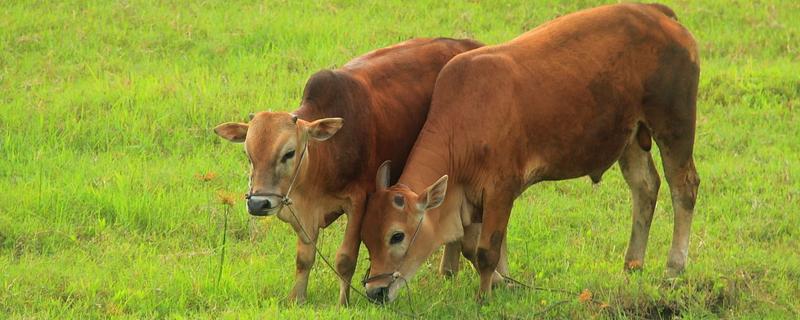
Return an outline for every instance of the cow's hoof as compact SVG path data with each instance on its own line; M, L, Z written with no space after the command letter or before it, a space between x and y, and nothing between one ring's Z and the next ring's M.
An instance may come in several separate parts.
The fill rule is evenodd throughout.
M476 296L475 300L477 304L482 305L486 304L490 302L490 298L491 294L489 292L479 291L479 292Z
M293 304L300 305L304 304L306 301L306 295L302 294L296 294L293 292L288 296L288 301Z
M642 270L643 268L643 262L640 260L631 260L625 262L624 269L625 271L630 273L634 272L638 272Z
M668 266L666 270L666 274L665 275L667 279L671 279L676 278L680 276L684 273L684 268L682 267L670 267Z
M475 299L475 302L479 305L484 305L488 300L483 293L478 293Z
M448 269L441 269L439 272L442 276L448 279L450 279L454 278L457 274L458 270Z

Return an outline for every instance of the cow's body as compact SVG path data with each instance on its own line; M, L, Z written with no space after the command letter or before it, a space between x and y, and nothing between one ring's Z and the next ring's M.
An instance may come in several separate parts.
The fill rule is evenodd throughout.
M295 285L290 296L291 300L305 300L309 272L315 259L313 246L320 228L326 227L344 213L349 215L343 243L336 257L336 270L343 278L340 289L340 303L346 304L349 296L349 283L354 271L360 242L358 233L367 195L374 189L374 172L381 162L388 159L402 165L427 115L436 77L443 66L455 55L481 46L477 41L443 39L414 39L386 48L377 50L355 59L339 69L318 72L308 80L300 107L293 114L264 112L254 115L249 124L226 123L216 128L217 133L235 142L244 142L253 167L248 207L252 214L260 211L252 206L275 209L268 196L286 194L294 171L299 170L290 195L297 219L285 208L264 213L278 211L278 217L291 224L298 236ZM319 122L327 122L337 127L322 135L310 128ZM294 164L306 147L300 164ZM261 198L259 203L251 204L257 196ZM280 156L290 149L292 155Z
M479 239L472 247L463 249L481 275L481 293L488 293L504 241L508 219L514 200L529 186L540 181L569 179L589 175L596 183L607 169L618 161L634 197L634 224L626 261L626 268L641 267L659 183L649 152L651 133L660 148L676 211L675 232L668 262L671 271L680 271L684 267L692 214L698 182L692 158L695 124L695 101L699 71L695 42L689 32L677 23L671 10L661 5L623 4L601 7L563 16L504 44L482 48L456 56L443 70L437 82L429 116L411 153L398 184L385 190L387 194L399 194L412 198L441 176L448 175L446 196L441 206L426 213L418 239L409 248L408 256L424 260L436 247L425 248L427 243L440 244L476 236L475 223L481 222ZM415 261L392 261L392 253L375 246L395 222L384 213L388 197L378 194L370 203L362 233L373 263L372 274L394 270L413 275ZM404 226L414 228L416 220L411 218Z

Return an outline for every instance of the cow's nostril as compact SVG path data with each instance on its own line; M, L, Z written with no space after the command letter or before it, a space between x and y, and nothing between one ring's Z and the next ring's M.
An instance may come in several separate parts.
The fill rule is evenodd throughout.
M385 303L388 298L388 287L380 287L382 288L377 288L369 291L367 294L370 299L375 303Z

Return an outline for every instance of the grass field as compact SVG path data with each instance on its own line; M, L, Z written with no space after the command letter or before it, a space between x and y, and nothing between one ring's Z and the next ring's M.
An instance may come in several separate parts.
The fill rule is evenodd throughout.
M310 283L308 304L295 306L285 300L293 280L295 237L289 226L274 219L250 221L241 200L228 210L217 195L245 193L248 166L241 148L224 142L209 130L220 122L245 119L249 111L294 109L306 79L316 70L336 67L365 52L417 36L471 37L489 44L501 43L556 16L598 4L591 1L334 1L329 3L184 1L11 1L0 2L0 318L251 318L392 318L401 316L354 295L350 309L336 306L338 286L334 273L318 259ZM651 234L645 272L630 275L621 271L630 228L630 195L617 167L609 171L598 188L585 179L532 186L515 204L509 235L511 273L521 281L567 293L519 289L498 290L487 306L473 303L479 278L462 259L462 272L452 281L435 274L438 255L427 263L393 307L429 318L593 318L799 318L800 310L800 3L796 1L667 1L701 45L702 69L699 95L696 161L701 180L687 273L674 281L663 277L673 224L667 184L662 185ZM344 220L323 231L321 252L332 259L344 228ZM228 217L226 255L221 281L217 284L225 213ZM362 248L357 275L366 269L366 250ZM594 302L580 302L583 289L592 293Z

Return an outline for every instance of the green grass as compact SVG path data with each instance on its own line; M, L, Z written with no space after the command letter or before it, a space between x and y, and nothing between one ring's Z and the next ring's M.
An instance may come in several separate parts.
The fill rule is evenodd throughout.
M336 276L318 259L311 278L308 304L296 307L285 300L293 281L295 237L288 225L269 219L251 223L240 200L229 213L225 267L218 285L224 210L217 191L244 193L248 166L240 147L224 143L209 130L219 122L243 119L254 110L292 110L298 103L305 79L319 69L339 66L361 53L417 36L473 37L488 44L501 43L554 17L597 4L590 1L452 1L336 1L322 4L291 1L246 2L122 1L1 1L0 11L0 318L241 318L382 318L399 316L354 295L352 308L338 308ZM672 282L662 278L673 224L668 189L662 185L644 272L630 275L621 272L630 226L630 198L618 168L611 169L597 189L586 179L545 183L531 187L516 203L509 236L511 272L517 279L539 286L575 292L570 294L525 290L498 290L489 305L473 304L479 279L462 260L462 270L455 280L446 280L434 273L438 256L426 263L411 285L413 302L409 307L404 295L395 306L430 318L571 317L800 318L800 88L800 5L795 1L713 1L668 1L684 25L696 35L702 58L696 157L701 183L686 275ZM321 251L332 259L345 225L341 220L322 233ZM580 303L577 295L587 288L599 303ZM362 249L357 275L364 273L367 253Z

